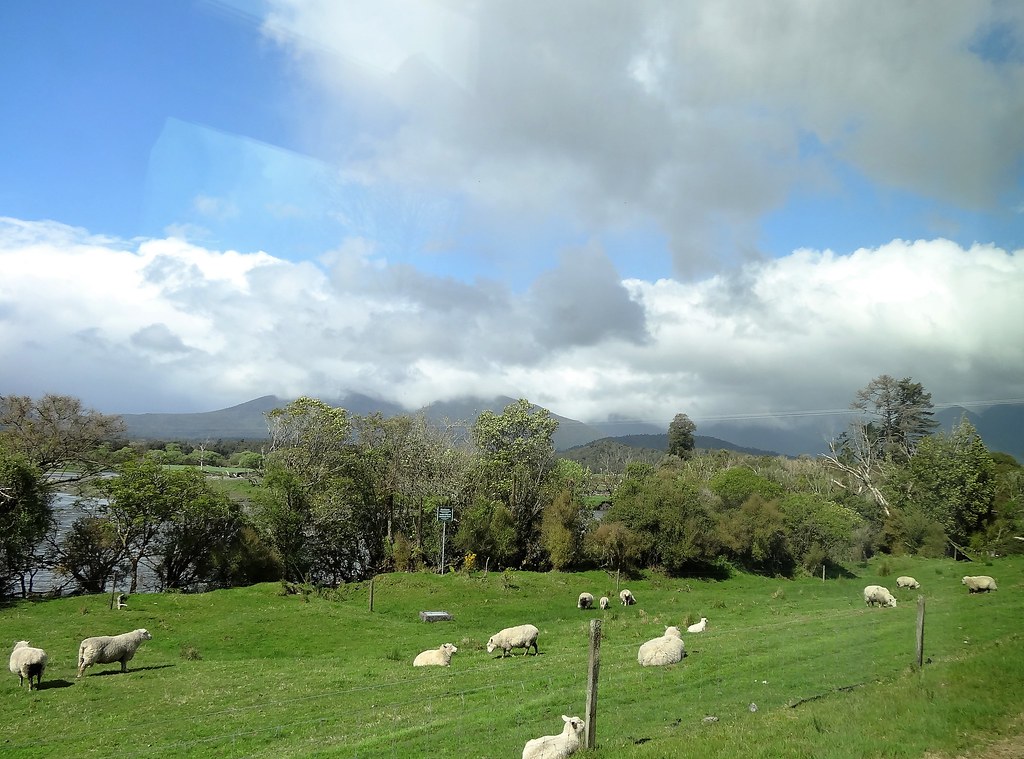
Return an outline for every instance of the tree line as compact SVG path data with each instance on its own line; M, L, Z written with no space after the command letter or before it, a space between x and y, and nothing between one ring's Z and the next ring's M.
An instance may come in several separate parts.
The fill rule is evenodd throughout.
M1006 554L1024 549L1024 475L1013 457L988 451L967 419L948 434L935 429L930 396L918 382L882 375L858 392L853 402L856 418L824 457L793 459L694 449L694 423L679 413L668 427L669 450L657 461L632 461L620 472L598 472L556 455L552 439L558 423L548 411L522 400L468 422L433 424L421 416L356 415L307 397L267 413L269 438L262 453L246 462L258 468L258 483L243 501L231 498L196 466L177 468L149 452L115 444L124 431L119 419L83 409L77 399L61 396L0 398L0 578L5 593L29 592L33 573L47 567L73 591L100 592L118 571L136 590L143 567L161 589L195 590L281 578L328 586L366 578L383 571L451 570L465 565L565 570L600 566L627 571L654 568L673 575L727 572L734 568L782 576L833 569L879 552L942 555L956 551ZM76 483L87 506L67 530L57 531L51 504L57 474ZM436 516L441 506L453 508L455 519L448 527L450 566L439 568L441 528ZM597 517L591 493L611 490L611 507Z

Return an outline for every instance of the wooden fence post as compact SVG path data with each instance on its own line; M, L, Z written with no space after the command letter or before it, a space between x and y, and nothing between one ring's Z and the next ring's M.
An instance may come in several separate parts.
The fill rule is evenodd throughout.
M114 602L114 596L116 592L117 576L116 570L113 574L112 589L111 593L110 606L109 605L110 610L113 610Z
M921 594L918 599L916 634L916 663L919 670L923 664L924 638L925 606L925 598Z
M600 664L601 620L597 619L592 619L590 624L588 681L587 686L586 711L586 748L596 748L596 725L598 680Z
M374 579L375 578L371 577L369 588L369 610L372 614L374 606Z

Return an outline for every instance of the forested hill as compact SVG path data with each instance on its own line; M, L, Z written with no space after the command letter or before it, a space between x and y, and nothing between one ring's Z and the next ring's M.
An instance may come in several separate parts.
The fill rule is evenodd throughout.
M667 434L639 434L617 437L607 437L560 452L560 457L576 461L596 472L620 473L624 471L626 464L637 461L655 464L664 456L668 445ZM696 435L694 437L696 449L714 450L721 449L756 455L778 456L778 453L740 446L714 437Z

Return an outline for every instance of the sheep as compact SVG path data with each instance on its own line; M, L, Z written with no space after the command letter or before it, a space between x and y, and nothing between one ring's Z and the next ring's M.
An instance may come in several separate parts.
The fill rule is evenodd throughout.
M920 583L915 578L908 576L901 576L896 579L897 588L905 588L916 589L920 588Z
M678 626L667 626L663 636L648 641L641 645L638 652L638 663L643 666L659 666L671 664L678 662L685 656L685 649Z
M620 600L623 606L634 605L636 602L635 598L629 589L622 589L619 594Z
M30 691L32 690L33 676L36 680L36 690L41 686L41 681L48 659L46 652L42 649L31 647L28 641L16 641L11 654L9 666L11 672L19 676L19 686L23 685L25 678L28 678Z
M593 606L594 598L592 594L587 592L584 592L579 595L577 605L579 609L591 609Z
M458 651L457 647L450 643L444 643L439 648L423 651L414 658L413 667L436 665L441 666L449 666L452 655Z
M863 596L866 605L871 606L876 605L893 607L897 607L897 601L887 589L881 586L873 585L864 587Z
M98 636L85 639L80 643L77 678L81 678L86 668L94 664L105 664L120 662L121 666L121 672L127 672L127 662L133 658L138 648L143 641L152 639L151 634L145 629L141 628L133 631L115 636Z
M997 589L996 581L990 576L964 576L961 583L967 586L969 593L989 592Z
M537 638L539 634L539 629L530 623L504 629L490 637L487 643L488 654L497 648L502 648L502 659L514 648L524 648L524 656L528 654L530 647L534 649L535 655L539 655L539 650L537 644Z
M599 604L601 609L606 611L610 605L610 599L606 596L601 596Z
M581 718L561 715L565 724L561 734L544 736L527 741L523 750L522 759L563 759L575 753L581 746L581 740L586 724Z
M699 622L691 625L687 629L688 633L700 633L706 630L707 624L707 618L702 617Z

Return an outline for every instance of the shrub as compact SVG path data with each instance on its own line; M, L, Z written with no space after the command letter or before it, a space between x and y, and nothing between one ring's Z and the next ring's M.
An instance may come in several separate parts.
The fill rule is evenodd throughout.
M188 661L194 661L203 659L199 650L194 644L182 644L179 653L181 659Z

